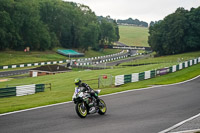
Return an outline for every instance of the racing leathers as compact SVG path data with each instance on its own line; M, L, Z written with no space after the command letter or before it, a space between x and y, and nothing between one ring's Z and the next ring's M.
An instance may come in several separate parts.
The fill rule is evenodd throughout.
M75 91L76 95L79 91L85 92L88 91L86 92L91 93L89 94L97 100L97 106L99 103L98 95L95 93L98 93L91 88L90 87L88 84L84 83L80 83L79 85L75 87ZM74 95L75 95L75 94L74 93Z

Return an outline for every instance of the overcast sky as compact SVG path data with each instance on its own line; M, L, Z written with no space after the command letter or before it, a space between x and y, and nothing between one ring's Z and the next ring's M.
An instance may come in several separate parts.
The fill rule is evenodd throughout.
M162 19L166 16L174 12L179 7L183 7L188 10L192 7L196 8L200 6L200 0L64 0L66 1L70 1L83 4L88 6L94 11L96 15L101 16L101 15L105 17L106 16L110 15L112 19L127 19L131 17L131 18L136 19L136 18L140 20L141 21L145 21L149 23L151 21L157 21Z

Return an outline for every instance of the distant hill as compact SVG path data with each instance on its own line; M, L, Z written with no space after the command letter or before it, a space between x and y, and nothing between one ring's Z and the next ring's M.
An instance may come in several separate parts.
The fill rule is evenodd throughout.
M101 16L97 16L98 21L101 21L102 19L106 19L107 21L112 22L116 21L118 25L126 25L137 26L144 27L148 27L148 23L143 21L137 20L139 19L135 19L129 18L124 20L118 19L117 20L113 19L109 16L109 15L105 17ZM151 23L153 23L152 21Z
M140 46L149 47L148 40L148 28L144 27L133 26L129 26L119 25L119 29L120 37L119 42L123 43L129 46Z
M143 21L141 21L137 19L135 19L129 18L125 20L121 20L119 19L117 20L117 24L122 25L131 25L144 27L148 27L148 23Z

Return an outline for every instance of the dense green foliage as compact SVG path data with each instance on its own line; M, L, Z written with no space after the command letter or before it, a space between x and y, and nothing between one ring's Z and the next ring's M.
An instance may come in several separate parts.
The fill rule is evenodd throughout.
M165 19L154 24L152 23L149 29L149 35L150 33L149 39L148 41L153 50L157 52L158 55L164 55L181 53L189 51L200 50L200 7L196 8L192 8L190 11L183 9L185 8L179 8L174 12L176 13L171 14L164 18Z
M98 45L103 44L110 44L115 41L118 41L119 37L119 32L117 27L116 22L110 22L105 19L98 21L97 17L93 11L87 6L70 2L66 2L61 0L1 0L0 3L0 50L3 50L7 48L17 50L22 50L26 47L29 47L33 50L42 50L51 49L57 46L61 46L67 48L80 48L84 51L88 50L88 47L98 48Z
M135 19L130 18L129 19L123 20L118 19L117 22L119 24L126 24L133 25L137 26L148 27L148 23L143 21L141 21L137 19L133 20Z

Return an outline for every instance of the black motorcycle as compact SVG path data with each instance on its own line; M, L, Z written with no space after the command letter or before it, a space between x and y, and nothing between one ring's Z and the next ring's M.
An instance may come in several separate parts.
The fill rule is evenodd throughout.
M75 93L73 97L73 100L76 105L75 107L76 113L77 113L79 117L84 118L89 114L99 113L100 115L104 115L106 113L107 109L105 102L101 99L99 97L99 103L97 103L97 99L95 97L91 96L89 92L85 91L87 92L78 91L80 92ZM97 91L94 92L98 94L99 94L101 90L97 90Z

